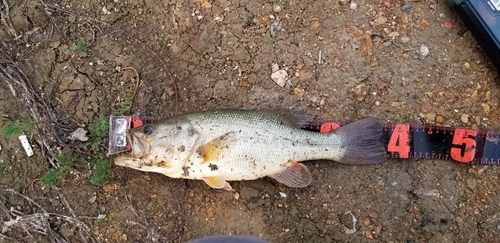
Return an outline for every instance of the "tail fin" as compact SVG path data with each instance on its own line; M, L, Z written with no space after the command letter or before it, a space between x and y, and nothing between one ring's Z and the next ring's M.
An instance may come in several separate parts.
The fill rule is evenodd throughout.
M341 137L345 151L342 157L338 162L346 164L365 165L381 163L387 159L387 153L383 145L379 140L381 138L383 126L381 119L374 117L369 117L343 126L335 131Z

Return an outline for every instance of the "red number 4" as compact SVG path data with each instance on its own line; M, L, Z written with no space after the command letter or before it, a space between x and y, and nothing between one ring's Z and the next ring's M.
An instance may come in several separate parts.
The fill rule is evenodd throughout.
M477 135L477 130L470 130L461 128L457 128L454 134L452 144L460 146L461 147L455 147L450 149L450 154L453 159L457 161L466 163L472 161L475 156L476 146L476 142L473 137Z
M396 152L399 154L399 158L409 158L410 149L409 142L409 131L410 125L408 124L396 124L388 144L388 149L386 149L390 152Z

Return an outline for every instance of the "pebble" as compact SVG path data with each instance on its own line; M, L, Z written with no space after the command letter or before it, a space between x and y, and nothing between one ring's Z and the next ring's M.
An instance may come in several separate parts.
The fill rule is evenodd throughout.
M279 70L277 71L272 73L271 75L271 79L277 84L281 87L283 88L287 82L288 78L288 73L284 70Z
M435 122L439 124L443 124L445 120L445 118L443 116L439 115L437 115L435 121Z
M408 24L409 22L409 18L408 14L405 13L401 15L401 23L404 24Z
M88 199L88 201L91 205L92 204L96 201L97 197L98 196L94 195Z
M462 114L460 118L460 119L462 123L467 124L469 120L469 115L467 114Z
M356 2L355 1L351 1L350 5L350 9L354 11L356 11L358 6Z
M295 95L302 96L305 94L305 90L299 87L295 87L293 91Z
M358 85L352 89L353 95L354 93L354 98L358 101L363 101L368 92L365 84L360 84Z
M273 12L277 13L281 12L282 9L281 6L277 5L275 7L274 5Z
M437 114L430 112L432 113L427 113L425 116L425 118L427 122L431 122L435 121L437 116L435 115Z
M382 25L385 24L387 22L387 18L386 18L382 16L378 15L375 17L374 24L376 26Z
M490 112L490 108L491 108L489 104L485 103L482 103L481 106L484 112L488 114Z
M317 29L319 27L320 23L318 18L313 17L310 22L310 26L315 29Z
M411 8L411 4L410 3L406 3L406 4L402 6L402 10L404 11Z
M84 142L88 140L89 138L86 136L87 132L86 130L82 128L78 128L70 135L69 139L82 141Z
M429 23L425 20L423 19L419 22L421 26L425 27L429 25Z
M357 218L350 212L352 211L349 211L343 215L340 219L341 224L344 226L344 230L345 234L352 234L356 232L357 231L356 226L357 222Z
M428 47L423 44L422 44L420 48L420 53L422 58L424 58L429 54L429 50Z
M409 42L410 41L410 37L408 37L408 36L404 34L399 37L399 41L401 44L405 44Z
M276 37L278 33L281 29L281 20L277 19L273 22L273 23L270 28L270 35L272 38L276 38Z

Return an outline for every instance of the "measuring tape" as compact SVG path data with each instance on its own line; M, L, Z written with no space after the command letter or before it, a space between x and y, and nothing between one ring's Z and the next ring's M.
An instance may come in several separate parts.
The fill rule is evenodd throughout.
M403 124L384 124L383 131L380 141L385 147L389 158L410 159L408 158L446 160L450 160L469 164L500 165L500 132L494 132L482 130L476 130L464 128L456 128L425 125ZM108 155L111 155L129 150L131 146L127 143L126 134L126 130L163 119L159 117L112 116L110 118L109 141L109 148ZM334 122L327 122L323 123L315 123L303 128L307 130L318 131L323 133L332 131L338 129L340 125Z
M456 128L427 125L399 124L384 124L383 134L380 140L385 146L389 158L399 158L403 159L412 158L425 159L452 160L458 162L472 164L495 165L500 165L500 133L482 130L477 130L462 128ZM322 132L329 132L338 128L339 124L331 122L327 122L319 125L319 129L314 129Z

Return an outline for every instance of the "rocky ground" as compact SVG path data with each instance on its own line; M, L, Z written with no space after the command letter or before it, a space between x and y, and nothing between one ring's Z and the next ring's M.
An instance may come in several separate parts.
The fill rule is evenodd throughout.
M42 128L52 127L54 132L63 137L79 127L86 129L100 116L136 114L167 117L189 111L228 108L256 109L269 108L284 108L302 111L319 120L350 122L369 116L377 116L389 123L415 123L500 131L498 97L500 93L498 73L459 18L443 1L417 0L405 2L396 0L358 1L214 1L200 0L74 1L4 0L2 6L1 49L2 81L0 85L0 127L6 127L18 121L34 124L25 132L34 147L35 156L27 157L16 135L0 137L2 241L107 242L185 242L208 235L229 234L253 236L273 242L497 242L500 238L500 169L496 166L475 166L448 161L411 159L393 160L374 166L349 166L327 161L306 162L313 176L313 183L304 189L288 188L268 178L253 181L233 182L234 193L210 189L204 182L184 180L112 166L110 180L98 186L89 183L94 171L92 160L73 166L69 174L52 186L43 186L37 181L59 162L47 159L66 148L45 146ZM33 109L41 109L49 120L39 121L33 118ZM21 70L27 82L23 85L13 68Z

